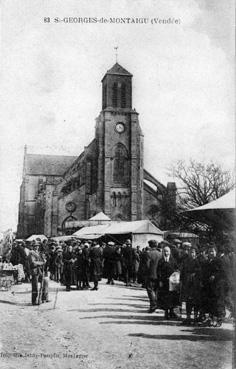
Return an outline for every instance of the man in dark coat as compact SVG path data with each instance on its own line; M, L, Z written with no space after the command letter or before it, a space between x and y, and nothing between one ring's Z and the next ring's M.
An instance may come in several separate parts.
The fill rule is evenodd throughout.
M196 249L193 245L190 250L189 255L183 262L182 264L180 276L181 284L181 301L186 301L186 319L184 322L186 325L191 324L191 314L193 308L194 310L194 321L197 322L198 312L200 311L200 307L201 299L200 301L201 293L201 268L200 263L197 257Z
M149 313L152 313L156 310L157 306L157 269L158 263L162 256L161 250L157 250L157 244L156 240L151 240L147 242L149 243L150 250L147 254L146 267L146 288L150 303Z
M208 250L208 256L209 260L207 266L204 276L203 283L205 290L206 288L207 302L207 311L209 314L209 320L208 324L215 326L221 326L223 317L225 316L225 288L227 279L225 273L224 264L222 258L216 257L216 247L213 245L211 245Z
M85 289L86 289L90 288L89 281L89 273L90 265L89 248L89 244L86 242L84 245L84 247L82 253L83 263L82 272L83 284L82 288Z
M94 284L94 287L90 290L95 291L93 290L98 290L98 283L100 276L102 273L102 251L99 244L94 244L90 250L90 254L89 254L91 262L91 276L93 280Z
M140 250L140 246L137 246L135 250L133 247L133 274L132 272L133 276L133 282L137 284L138 282L138 272L140 264L140 256L141 252Z
M108 280L107 279L107 284L114 284L114 280L116 271L116 254L115 243L111 241L109 241L103 252L104 262L106 269L106 273Z
M117 280L121 280L122 276L122 249L120 245L116 245L115 250L115 275Z
M147 263L148 253L150 248L148 246L141 251L140 260L140 262L138 274L138 283L141 283L143 288L146 288L147 278Z
M55 281L57 282L61 282L62 284L63 267L63 251L61 247L60 246L56 249L55 264Z
M71 287L72 273L72 266L75 260L72 246L70 245L64 253L63 255L64 271L64 278L66 287L66 291L70 291Z
M39 244L37 241L33 246L33 250L31 250L28 257L30 269L32 288L32 305L36 305L41 303L40 299L38 295L39 295L38 284L39 282L42 283L43 270L43 266L45 262L42 258L39 252Z
M80 246L77 251L75 266L76 266L76 272L77 277L76 279L77 289L80 290L82 289L83 275L83 260L82 249Z
M157 273L159 284L159 293L158 306L165 311L165 319L173 318L177 317L174 311L174 307L178 306L179 302L179 294L175 291L170 291L169 284L169 279L172 274L176 271L178 271L178 267L177 263L173 257L171 256L171 252L169 246L165 246L163 250L163 257L159 260L157 269Z
M130 286L131 284L131 280L134 255L133 252L131 240L127 239L129 240L126 240L125 245L122 249L122 261L123 265L122 265L124 276L124 278L126 286Z

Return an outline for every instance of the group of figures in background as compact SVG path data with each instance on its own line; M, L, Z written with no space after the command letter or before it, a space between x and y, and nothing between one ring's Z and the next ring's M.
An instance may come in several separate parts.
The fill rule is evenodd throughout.
M227 310L234 316L235 312L234 303L236 295L235 286L236 256L232 247L228 244L217 246L213 244L197 248L190 243L177 240L171 242L163 241L158 243L154 240L150 240L147 246L141 250L139 246L133 248L131 240L127 239L122 245L112 241L106 242L73 240L57 242L49 239L44 241L36 240L27 245L23 241L14 243L10 260L13 265L22 263L27 281L32 283L32 305L49 301L48 290L49 278L65 286L67 291L70 291L72 286L79 290L89 289L93 291L98 290L99 281L103 278L107 278L107 284L113 285L118 281L122 281L127 287L134 286L146 288L150 303L149 313L153 313L158 309L165 310L164 319L182 319L185 315L182 308L185 304L186 310L186 318L182 320L185 325L194 324L212 326L221 326ZM92 281L94 286L89 286Z
M157 245L155 241L149 241L150 250L147 253L147 273L146 286L150 302L150 308L149 312L152 313L158 308L164 310L166 320L172 318L177 319L181 318L183 302L186 307L186 317L182 322L187 325L193 324L220 327L226 314L226 308L230 311L232 315L235 314L234 302L235 300L235 277L236 257L232 249L227 245L217 247L213 244L209 244L206 248L199 249L188 242L183 243L182 249L177 239L176 246L166 244L162 245Z

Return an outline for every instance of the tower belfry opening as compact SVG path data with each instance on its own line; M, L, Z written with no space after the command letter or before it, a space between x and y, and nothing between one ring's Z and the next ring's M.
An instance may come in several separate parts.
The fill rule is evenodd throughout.
M132 109L132 74L130 73L119 64L116 62L113 67L109 70L107 72L102 80L102 93L103 97L102 102L102 109L110 108L121 109L125 108L128 109Z

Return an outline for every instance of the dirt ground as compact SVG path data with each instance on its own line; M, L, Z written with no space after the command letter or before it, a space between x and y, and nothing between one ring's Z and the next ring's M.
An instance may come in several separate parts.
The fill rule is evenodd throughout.
M50 302L39 306L31 306L31 284L14 285L10 291L0 291L1 326L0 335L0 368L5 369L29 369L34 368L57 369L144 369L203 369L232 369L232 345L233 329L232 324L226 323L220 328L185 327L178 321L164 321L162 310L152 314L148 314L148 301L145 290L137 287L125 287L121 281L112 286L105 284L104 279L100 284L98 291L81 291L73 290L67 293L64 287L54 282L50 281Z

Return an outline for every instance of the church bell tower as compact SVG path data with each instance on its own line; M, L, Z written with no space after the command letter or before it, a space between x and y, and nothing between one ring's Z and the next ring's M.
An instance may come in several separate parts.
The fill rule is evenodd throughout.
M112 68L108 70L102 80L102 110L96 122L96 138L98 146L98 179L97 206L98 210L104 211L112 220L136 220L143 219L143 136L138 119L138 113L132 109L132 75L120 65L117 62Z

